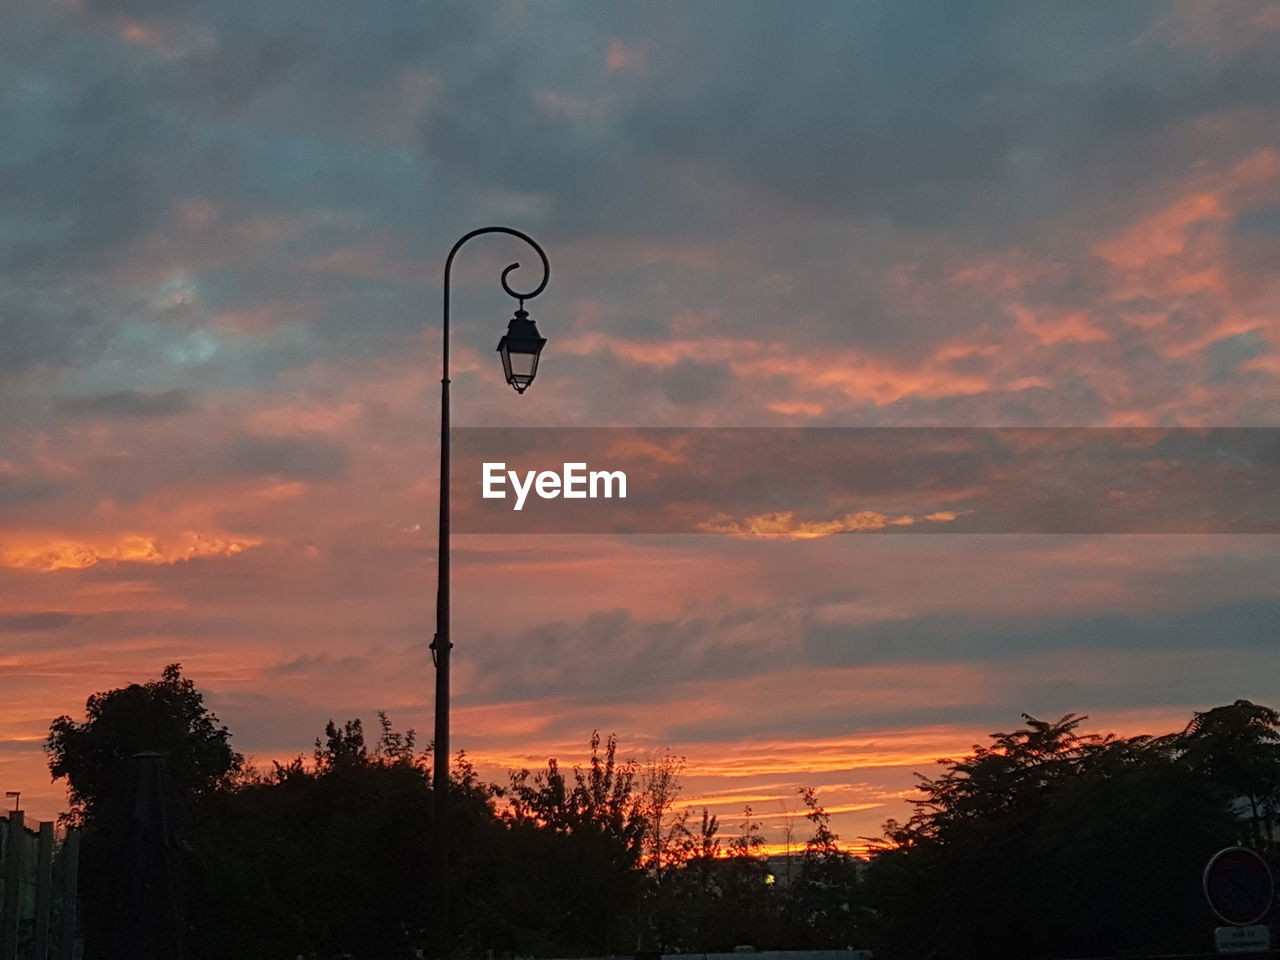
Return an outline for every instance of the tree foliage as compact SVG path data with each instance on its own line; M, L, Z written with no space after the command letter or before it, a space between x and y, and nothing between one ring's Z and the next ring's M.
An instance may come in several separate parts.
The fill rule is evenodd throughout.
M482 782L462 753L453 762L450 791L451 953L460 957L625 955L637 950L692 953L731 951L743 943L762 949L832 949L873 946L883 958L1018 958L1200 950L1212 925L1198 883L1206 858L1223 846L1242 842L1271 855L1280 795L1280 713L1241 699L1198 714L1178 733L1124 738L1085 732L1080 715L1047 722L1024 714L1022 725L921 777L913 813L905 823L889 822L869 866L843 846L815 789L799 789L810 833L799 854L782 866L766 857L763 825L750 806L729 833L707 807L698 815L678 802L685 760L666 751L643 765L619 756L617 738L593 733L585 762L567 769L552 757L543 769L513 771L505 788ZM381 713L372 736L359 719L328 723L310 753L261 771L247 767L192 683L172 664L158 680L92 695L83 722L59 716L46 743L53 774L68 779L74 817L86 825L82 879L91 953L97 924L110 914L110 815L131 756L141 750L161 750L169 759L183 810L180 843L192 960L249 960L280 956L406 958L431 942L435 917L429 896L433 808L430 753Z
M191 680L182 676L180 663L166 665L160 679L91 695L86 702L86 720L77 721L65 715L53 720L45 746L53 779L67 778L71 811L67 819L74 823L92 822L123 785L130 757L141 751L162 752L180 796L188 802L217 789L230 786L245 760L230 747L230 731L204 706L203 697Z
M571 778L565 776L555 758L549 760L546 770L533 774L527 769L512 773L504 817L510 850L518 865L514 873L522 882L510 884L506 912L514 929L523 929L523 947L529 949L559 944L573 953L601 955L633 950L637 936L637 899L640 883L638 872L646 827L637 790L637 764L617 759L617 739L611 735L603 741L597 731L591 737L587 767L574 766Z
M866 933L866 918L862 900L857 859L838 845L839 837L830 829L830 817L819 802L816 791L811 788L801 788L800 794L807 809L806 817L813 826L802 855L800 874L790 892L792 903L790 938L804 941L813 949L838 949L855 946Z
M1180 735L1120 738L1078 732L1084 718L1070 715L1051 723L1024 715L1024 726L1010 733L993 734L991 745L975 746L968 758L942 760L942 776L921 778L915 814L905 823L886 824L886 844L873 861L867 884L883 928L881 941L895 957L1038 957L1105 954L1123 950L1180 952L1200 949L1213 925L1199 888L1202 867L1214 850L1258 834L1233 803L1241 795L1251 796L1254 810L1271 811L1277 798L1274 783L1278 715L1244 700L1198 716Z

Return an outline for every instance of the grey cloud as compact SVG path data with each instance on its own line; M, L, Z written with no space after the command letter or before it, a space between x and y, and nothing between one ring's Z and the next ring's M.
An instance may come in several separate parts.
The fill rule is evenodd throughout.
M243 622L218 617L211 613L199 618L179 617L168 611L130 610L104 610L92 613L75 613L63 611L41 611L0 617L0 633L6 634L5 647L12 652L46 652L52 647L63 651L106 648L115 643L130 643L142 638L182 636L198 640L236 638L243 632ZM103 566L82 572L86 581L109 582L113 574ZM164 578L165 571L156 571L157 579Z
M19 633L57 630L89 618L85 616L61 611L44 611L33 613L4 615L0 617L0 633Z
M1209 379L1214 382L1223 382L1237 374L1237 367L1245 361L1268 352L1271 348L1265 340L1252 331L1223 338L1210 344L1206 349L1209 361Z
M1246 236L1280 236L1280 205L1269 205L1257 209L1244 212L1237 219L1235 223L1235 229L1238 234Z
M52 265L97 266L164 222L175 199L194 194L216 201L227 220L263 216L303 221L302 234L266 263L224 265L199 277L211 308L233 309L301 295L323 306L305 341L272 357L277 368L356 348L385 351L421 329L421 295L389 281L320 281L305 268L312 257L366 240L370 224L389 230L406 257L436 257L452 237L441 225L470 221L481 198L516 194L546 208L526 215L547 244L586 238L693 238L745 246L797 276L812 301L857 302L857 323L831 312L816 319L829 339L873 344L878 351L919 350L941 321L892 306L875 288L885 252L854 250L868 271L854 276L822 251L850 248L849 234L800 233L800 225L962 226L966 246L1014 239L1019 222L1040 231L1044 213L1185 166L1186 157L1159 145L1134 146L1133 135L1218 106L1267 103L1278 83L1261 52L1242 51L1224 66L1154 42L1128 45L1162 19L1162 3L1100 8L1032 8L1010 4L813 4L787 11L770 4L561 5L520 19L521 31L499 30L467 4L390 3L373 9L331 4L176 4L115 0L89 6L90 29L57 32L57 20L15 31L9 43L20 71L61 91L17 117L42 131L28 140L43 147L6 165L0 203L24 227L9 267L46 278ZM586 281L581 293L644 289L636 311L660 333L675 308L735 305L722 277L682 278L678 296L660 289L672 272L660 266ZM5 343L15 364L84 362L100 353L116 323L86 288L72 298L93 312L82 322L83 337L55 340L27 324ZM168 30L209 30L214 42L177 57L127 55L108 33L114 17L138 17ZM602 60L612 37L643 51L646 73L610 75ZM368 120L383 111L421 127L417 144L380 141ZM747 329L773 323L795 300L752 297L752 308L732 321ZM406 70L420 71L434 86L424 104L398 105L396 92ZM949 320L959 329L991 320L978 306L957 306ZM762 223L780 204L802 216L791 228ZM52 68L22 50L41 39L54 47ZM677 403L688 393L666 382L651 388ZM586 383L604 385L604 369L591 369Z
M285 661L279 662L267 668L264 672L271 676L304 676L320 670L327 671L363 667L370 663L369 658L352 656L336 658L326 653L318 654L303 654Z
M1025 657L1053 650L1101 651L1106 650L1218 650L1270 650L1276 645L1276 624L1280 622L1280 600L1260 599L1187 610L1122 613L1042 615L1005 619L946 613L861 624L811 622L805 631L803 647L807 661L816 665L847 666L888 663L969 661L987 663L1013 657Z
M192 405L189 392L181 389L173 389L161 392L121 391L105 394L63 398L55 402L55 408L61 413L76 415L100 415L124 417L147 417L166 416L190 410Z
M817 210L876 215L922 225L963 222L972 239L1066 201L1079 202L1081 182L1073 179L1069 195L1054 189L1074 169L1089 169L1090 154L1109 139L1122 138L1144 166L1125 171L1130 184L1172 164L1134 136L1209 109L1274 101L1280 76L1263 53L1242 53L1225 69L1211 67L1189 51L1176 51L1155 43L1136 44L1165 13L1160 4L1065 8L996 3L953 5L909 2L877 5L823 4L794 9L765 4L737 4L732 19L716 4L692 9L671 43L657 45L667 81L658 95L635 102L627 120L637 142L656 152L711 162L726 172Z
M0 284L0 378L12 377L39 366L66 366L90 363L100 357L110 339L110 330L101 317L67 292L43 288L34 283L11 283L7 291Z
M325 724L330 718L339 721L359 717L366 723L374 719L372 710L365 710L353 704L336 703L324 706L317 706L302 699L282 694L212 691L206 695L206 700L215 714L232 729L234 749L250 754L258 751L288 754L309 754L314 737L323 736Z
M510 636L487 638L478 657L477 672L484 682L484 700L554 693L563 696L606 696L616 691L653 687L695 678L741 676L777 662L760 636L768 631L772 616L764 610L740 610L720 616L642 621L623 609L611 612L590 614L581 621L544 624Z
M0 478L0 509L6 509L25 506L30 504L55 500L65 491L62 484L42 479L22 479Z
M179 413L164 417L161 410L136 410L129 400L109 402L122 408L107 413L118 418L115 428L130 443L106 451L89 443L84 450L75 450L74 440L67 445L76 455L77 476L52 479L35 475L0 481L0 507L41 504L48 523L59 523L50 507L57 497L63 500L61 509L89 506L106 496L122 504L132 504L162 489L194 484L204 485L225 477L296 471L303 477L329 475L343 467L343 453L286 438L273 446L253 437L227 443L202 440L186 432ZM81 409L85 416L103 416L103 411Z
M20 740L6 740L0 742L0 753L12 754L35 753L43 750L43 745L40 741Z
M41 139L48 144L43 150L0 169L0 208L21 231L10 241L0 267L43 276L70 266L100 265L111 252L154 227L166 211L169 192L162 187L186 158L182 133L155 108L147 90L132 79L110 76L86 79L70 98L71 104L49 121L56 132ZM58 77L60 87L69 78Z
M699 405L719 398L729 378L728 370L722 365L684 360L664 370L661 376L661 387L664 394L671 402L682 405Z
M227 453L227 461L234 470L255 474L276 474L287 477L314 480L333 479L342 475L347 464L347 455L342 448L325 441L285 437L243 437L233 443Z

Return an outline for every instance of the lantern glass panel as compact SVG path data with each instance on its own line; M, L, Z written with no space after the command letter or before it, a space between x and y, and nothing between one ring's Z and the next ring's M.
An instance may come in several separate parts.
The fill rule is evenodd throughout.
M503 348L502 356L505 378L518 392L522 392L533 380L536 374L539 356L537 352L531 353Z

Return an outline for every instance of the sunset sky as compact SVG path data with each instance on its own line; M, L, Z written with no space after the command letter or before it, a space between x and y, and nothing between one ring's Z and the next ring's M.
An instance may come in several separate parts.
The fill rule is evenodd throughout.
M373 722L378 709L430 739L441 281L447 250L469 229L498 222L532 234L551 257L551 284L528 308L548 342L536 383L521 397L504 384L495 348L513 308L497 277L514 260L513 286L537 283L537 259L513 238L480 237L459 254L453 276L453 415L456 426L1280 427L1280 5L1252 0L1059 4L915 2L317 2L313 0L6 0L0 27L0 780L38 820L66 808L40 748L55 715L81 715L89 693L152 678L177 660L258 764L307 752L328 719ZM1087 729L1160 733L1238 697L1280 706L1280 542L1275 534L840 534L809 538L702 535L458 535L454 544L455 743L498 783L511 767L582 761L595 728L640 760L666 748L688 758L684 800L720 813L730 834L750 802L774 844L812 785L847 842L907 815L914 774L1032 716L1088 715Z

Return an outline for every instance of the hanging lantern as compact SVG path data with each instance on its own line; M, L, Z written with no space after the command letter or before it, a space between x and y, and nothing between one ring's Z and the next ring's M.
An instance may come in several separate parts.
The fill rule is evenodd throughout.
M532 382L536 374L541 350L547 341L540 336L535 323L521 307L510 321L507 333L501 339L497 349L501 356L506 381L519 393L523 393Z

